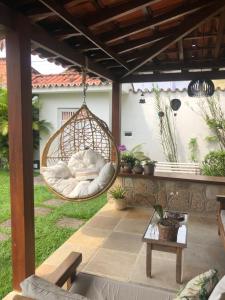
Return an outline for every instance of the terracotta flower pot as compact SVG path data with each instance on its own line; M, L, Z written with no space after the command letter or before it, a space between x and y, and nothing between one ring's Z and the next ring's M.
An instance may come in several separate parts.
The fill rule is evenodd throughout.
M126 199L124 198L120 198L122 199L114 199L114 201L115 209L119 210L123 210L126 209L127 205L126 203Z

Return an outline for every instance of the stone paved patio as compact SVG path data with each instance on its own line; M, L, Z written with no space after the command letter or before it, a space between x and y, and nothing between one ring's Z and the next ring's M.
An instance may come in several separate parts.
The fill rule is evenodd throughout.
M9 235L5 234L0 232L0 242L4 241L9 239Z
M35 212L35 216L45 216L49 214L50 212L51 214L51 210L50 208L40 207L36 207L34 208Z
M0 224L0 227L7 228L11 228L11 219L9 219L5 221Z
M148 208L134 208L123 211L115 211L112 204L108 203L90 220L75 233L58 249L37 269L37 274L45 277L55 269L65 258L72 251L82 252L83 256L83 261L79 269L81 271L108 277L124 281L129 281L175 291L181 286L175 282L175 255L173 254L153 251L153 278L147 278L145 273L146 253L145 245L142 241L142 235L152 213L152 210ZM184 263L183 282L185 283L196 275L211 268L217 268L222 276L225 274L225 265L221 263L225 261L225 252L217 233L216 217L215 213L202 216L200 213L191 213L189 220L188 248L184 250Z

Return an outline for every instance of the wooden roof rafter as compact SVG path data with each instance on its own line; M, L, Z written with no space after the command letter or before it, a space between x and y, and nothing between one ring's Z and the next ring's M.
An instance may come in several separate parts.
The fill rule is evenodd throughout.
M225 3L220 1L216 1L208 7L201 10L191 16L191 23L186 19L181 23L175 34L173 34L170 36L163 39L156 43L149 49L149 53L129 71L124 75L121 77L125 77L133 73L152 59L165 50L171 45L178 41L184 37L189 34L195 29L218 13L224 9L225 5Z
M40 2L53 12L74 29L82 34L89 40L105 53L110 56L114 59L126 69L129 70L129 67L126 62L123 61L117 54L112 51L100 40L93 35L92 32L76 19L71 15L65 9L54 2L55 1L49 0L37 0Z

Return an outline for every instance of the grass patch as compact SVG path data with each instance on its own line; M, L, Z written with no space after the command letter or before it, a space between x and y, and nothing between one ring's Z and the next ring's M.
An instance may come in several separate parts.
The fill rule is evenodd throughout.
M38 207L48 207L52 209L51 213L46 216L40 216L35 218L35 239L36 261L36 266L38 266L66 240L74 233L75 229L59 228L55 225L56 221L63 217L72 217L85 220L85 221L91 218L106 202L106 195L103 195L93 200L77 203L69 202L60 207L52 207L44 205L43 202L52 198L56 198L56 196L49 191L45 186L35 186L34 192L35 206ZM11 266L11 242L10 239L8 241L0 242L0 264L1 268L0 277L0 300L12 289L11 282L12 275ZM10 207L9 184L9 176L7 171L0 171L0 223L10 218ZM0 231L6 233L11 233L8 229L0 229Z

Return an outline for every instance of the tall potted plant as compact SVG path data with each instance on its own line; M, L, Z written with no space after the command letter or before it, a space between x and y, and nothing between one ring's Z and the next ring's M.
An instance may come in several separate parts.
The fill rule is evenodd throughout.
M126 197L125 199L126 194L126 190L122 187L119 185L117 186L116 186L112 189L109 192L112 197L113 201L114 199L115 208L118 210L123 210L127 207L126 202Z
M144 174L147 175L154 175L154 173L156 161L152 161L149 157L149 159L146 159L144 165Z

